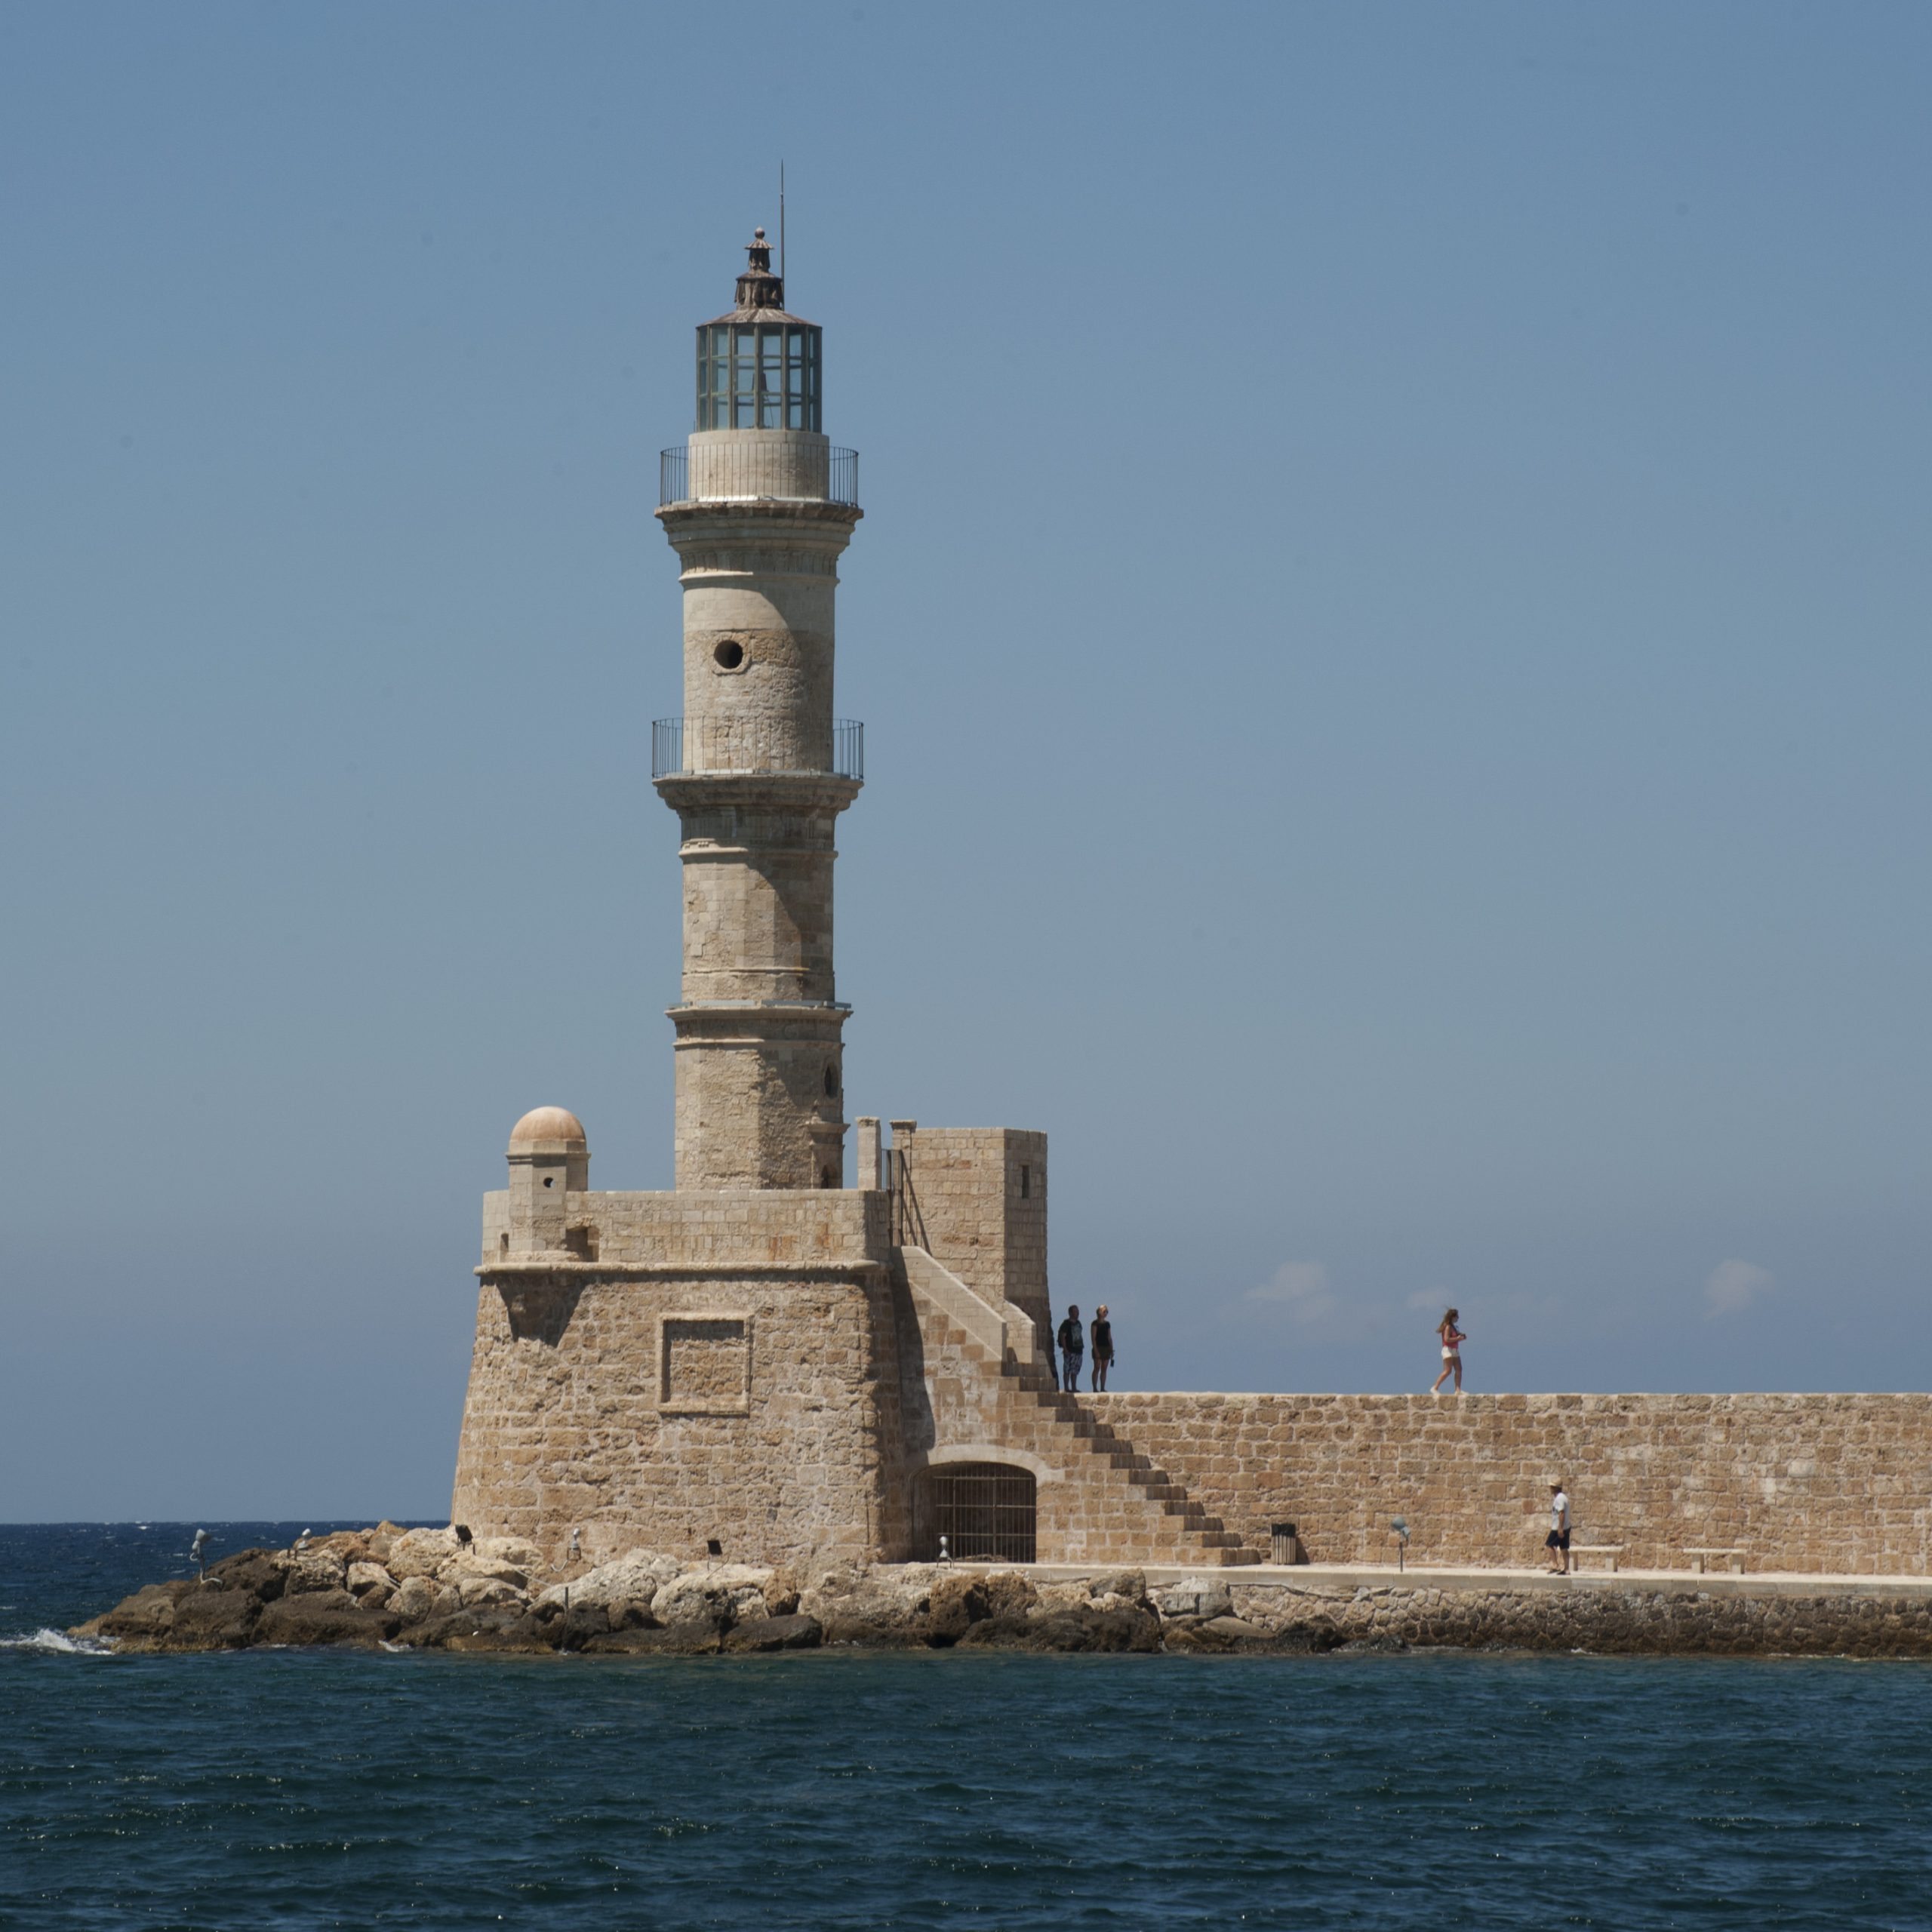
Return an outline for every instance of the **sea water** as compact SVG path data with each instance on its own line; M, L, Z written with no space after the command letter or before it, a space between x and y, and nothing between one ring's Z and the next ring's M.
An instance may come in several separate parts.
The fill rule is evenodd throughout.
M1428 1653L1256 1659L831 1652L711 1660L274 1652L123 1658L74 1650L57 1632L146 1582L181 1573L192 1525L0 1529L0 1927L107 1928L1112 1927L1923 1928L1932 1925L1932 1670L1921 1664ZM330 1526L223 1525L214 1554Z

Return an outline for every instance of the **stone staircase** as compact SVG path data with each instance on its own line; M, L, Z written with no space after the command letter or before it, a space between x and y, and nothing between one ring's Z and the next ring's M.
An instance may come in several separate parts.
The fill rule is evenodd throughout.
M929 1305L921 1313L929 1342L939 1340L953 1363L999 1381L995 1411L1003 1426L998 1439L1066 1469L1069 1479L1088 1494L1094 1527L1084 1537L1094 1545L1069 1560L1209 1567L1258 1564L1263 1558L1189 1494L1184 1487L1070 1394L1058 1390L1046 1368L1004 1346L995 1360L993 1348Z

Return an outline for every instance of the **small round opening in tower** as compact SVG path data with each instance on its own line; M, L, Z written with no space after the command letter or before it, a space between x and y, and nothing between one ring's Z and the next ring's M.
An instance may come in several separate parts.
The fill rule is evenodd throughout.
M721 669L734 670L741 666L745 658L743 646L735 640L727 639L721 641L715 648L712 654L715 663Z

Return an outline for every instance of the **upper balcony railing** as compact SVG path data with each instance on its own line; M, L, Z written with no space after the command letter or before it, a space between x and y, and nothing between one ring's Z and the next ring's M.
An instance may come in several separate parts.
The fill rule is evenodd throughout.
M794 732L780 731L768 721L754 718L692 719L673 718L654 720L652 728L652 776L654 780L669 776L775 773L832 775L864 781L864 728L862 721L847 719L834 721L829 764L801 756Z
M660 454L660 507L709 503L814 502L857 506L857 452L828 447L814 438L811 445L791 441L718 443L701 445L695 452L686 444L664 449Z

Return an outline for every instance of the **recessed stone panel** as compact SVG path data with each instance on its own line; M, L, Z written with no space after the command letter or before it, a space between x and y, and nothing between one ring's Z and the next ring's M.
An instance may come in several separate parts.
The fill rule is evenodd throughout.
M748 1414L750 1379L750 1322L746 1315L707 1313L663 1316L660 1327L658 1407L665 1414Z

